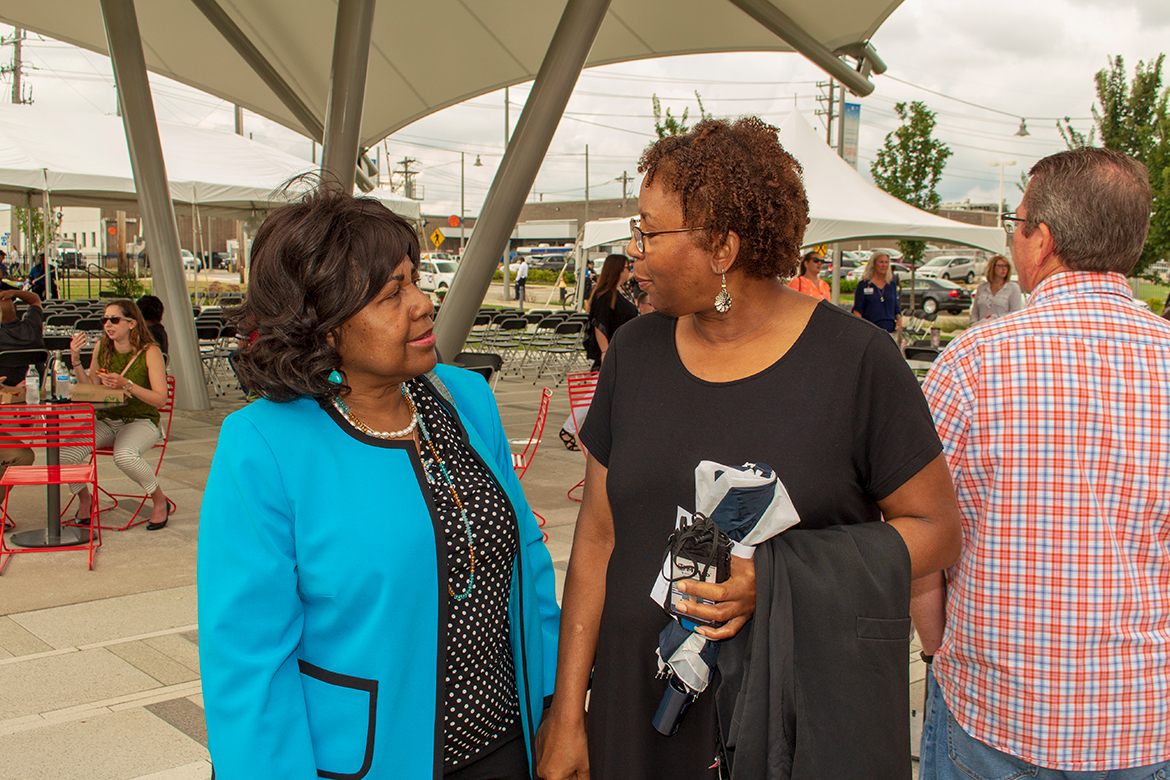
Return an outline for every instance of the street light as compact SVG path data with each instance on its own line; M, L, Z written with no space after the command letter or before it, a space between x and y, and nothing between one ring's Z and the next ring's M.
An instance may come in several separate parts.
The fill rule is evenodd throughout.
M1010 161L998 161L989 163L990 167L999 167L999 196L996 209L997 217L997 225L1002 228L1003 197L1004 177L1004 168L1016 165L1016 161L1012 160Z

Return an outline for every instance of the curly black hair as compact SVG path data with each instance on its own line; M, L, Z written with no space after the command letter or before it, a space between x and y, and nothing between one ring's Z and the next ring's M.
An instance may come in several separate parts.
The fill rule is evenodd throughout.
M272 401L284 402L308 395L323 403L348 392L349 387L329 382L329 374L341 365L341 356L328 336L374 299L406 256L417 267L421 256L417 234L412 224L374 199L349 196L334 185L321 184L297 201L272 213L262 224L252 245L248 298L232 315L241 334L256 333L255 340L236 357L236 370L244 387Z
M678 195L686 224L707 228L690 234L697 245L713 251L732 230L740 237L740 251L735 265L753 278L791 277L797 274L800 261L800 249L808 220L808 205L800 164L779 144L777 129L756 117L742 117L736 120L703 119L687 134L660 139L645 150L637 168L648 184L656 180Z

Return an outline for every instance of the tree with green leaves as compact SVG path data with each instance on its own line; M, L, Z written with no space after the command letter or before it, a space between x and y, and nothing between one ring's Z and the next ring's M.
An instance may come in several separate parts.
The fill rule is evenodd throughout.
M39 253L44 250L45 231L44 214L43 210L12 207L12 219L15 226L24 236L26 250L25 254L31 264ZM49 226L51 235L50 240L56 239L62 219L62 211L52 212Z
M684 108L681 117L674 117L668 107L664 116L659 99L655 93L652 97L653 111L655 123L655 130L659 139L663 139L671 136L682 135L688 132L690 128L686 123L689 113L689 108ZM694 92L698 104L700 119L711 118L712 114L705 112L699 91Z
M879 188L907 203L935 214L941 201L937 188L947 160L953 153L946 144L932 137L936 125L935 114L920 101L909 103L901 102L895 105L895 112L903 124L887 135L883 147L878 150L870 169L872 177ZM925 243L921 241L898 241L904 260L915 266L920 263L925 251Z
M1170 257L1170 91L1170 87L1164 87L1162 72L1165 55L1161 54L1149 63L1139 61L1132 79L1128 78L1123 58L1119 56L1109 58L1109 67L1101 70L1095 76L1097 103L1092 109L1094 124L1087 135L1073 127L1069 117L1057 124L1069 149L1095 145L1098 139L1103 147L1120 151L1142 162L1148 167L1153 196L1151 226L1145 249L1134 270L1134 275L1139 275L1154 262Z

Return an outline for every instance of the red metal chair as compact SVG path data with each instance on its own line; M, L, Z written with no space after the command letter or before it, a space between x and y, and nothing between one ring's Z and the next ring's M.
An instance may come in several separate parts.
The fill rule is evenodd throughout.
M584 420L595 393L599 374L596 372L568 373L567 382L570 405L570 411L578 437L578 443L580 443L580 427ZM579 502L583 499L573 496L574 491L583 486L585 481L583 477L577 484L570 488L567 494L570 499ZM583 444L580 448L583 454L588 457Z
M11 555L34 552L88 550L88 568L92 570L96 548L101 545L101 528L97 495L98 491L96 457L92 455L87 463L59 466L59 453L62 448L82 446L93 449L95 439L93 406L88 404L56 404L52 405L0 405L0 437L32 448L45 450L45 465L9 466L0 479L0 486L5 489L2 513L7 516L8 500L13 486L41 485L52 486L51 491L59 491L59 485L84 482L91 485L93 529L60 531L60 500L50 491L48 529L41 544L20 549L8 548L0 532L0 573ZM81 538L75 543L54 544L54 533L62 537L80 534Z
M553 394L551 389L545 388L542 393L542 398L538 412L537 419L529 439L521 453L512 453L513 465L518 479L522 479L532 460L539 445L545 425L550 400ZM543 516L533 510L534 514L538 519L540 528L545 527L546 521ZM547 533L544 533L544 541L548 541Z
M156 477L160 469L167 446L172 421L175 385L175 377L167 375L167 400L163 407L160 407L160 430L163 438L151 449L159 452L155 470ZM139 504L129 521L122 527L106 526L104 530L112 530L123 531L149 521L149 514L141 520L136 520L150 496L141 494L114 494L101 488L101 492L113 500L113 504L105 510L109 511L115 509L119 503L118 498L139 498ZM113 456L113 447L104 447L97 450L97 455ZM167 500L170 505L171 513L177 511L177 504L168 497Z

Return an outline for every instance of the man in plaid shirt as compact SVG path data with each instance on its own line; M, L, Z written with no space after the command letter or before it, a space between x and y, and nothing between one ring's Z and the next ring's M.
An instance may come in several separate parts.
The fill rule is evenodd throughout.
M964 531L962 558L949 572L915 582L912 610L927 656L934 654L921 753L921 778L1164 778L1170 772L1170 323L1135 305L1126 278L1143 251L1151 214L1151 192L1145 166L1115 151L1087 148L1055 154L1036 163L1018 212L1004 217L1021 283L1032 294L1025 310L972 327L939 357L924 386L955 482Z

